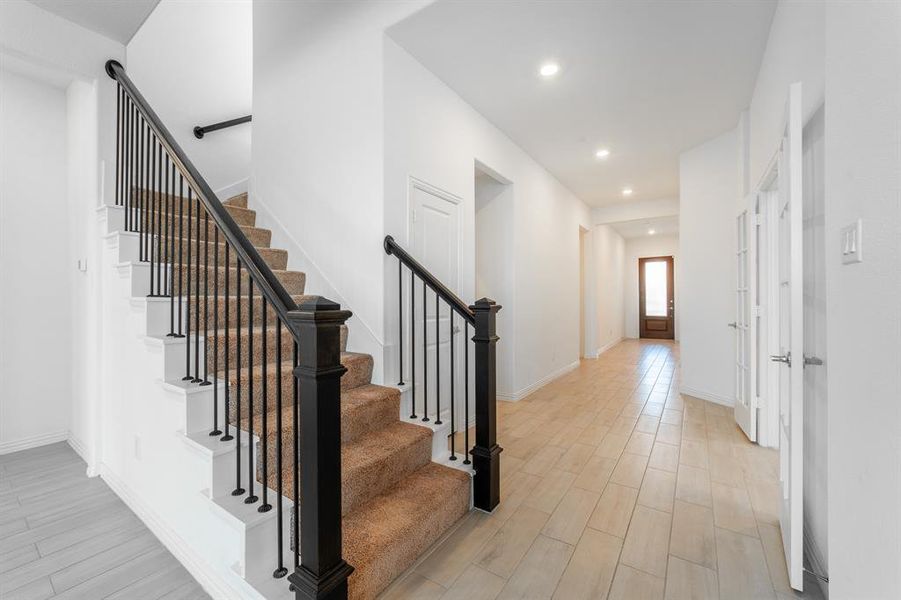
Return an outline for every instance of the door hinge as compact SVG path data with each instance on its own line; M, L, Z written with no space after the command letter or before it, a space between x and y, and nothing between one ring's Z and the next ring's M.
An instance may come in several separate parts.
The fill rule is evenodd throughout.
M762 213L758 213L754 215L754 224L760 226L765 225L766 221L766 216Z
M411 209L411 222L414 223L416 222L417 218L416 210L415 209Z
M764 307L763 307L759 305L757 306L753 306L751 310L752 314L753 317L758 318L764 315Z

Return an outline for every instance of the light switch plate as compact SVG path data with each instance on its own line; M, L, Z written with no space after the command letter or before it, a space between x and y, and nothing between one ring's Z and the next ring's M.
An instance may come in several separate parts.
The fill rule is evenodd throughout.
M862 222L859 218L855 223L842 228L840 237L842 257L842 264L850 264L859 263L863 261L862 248Z

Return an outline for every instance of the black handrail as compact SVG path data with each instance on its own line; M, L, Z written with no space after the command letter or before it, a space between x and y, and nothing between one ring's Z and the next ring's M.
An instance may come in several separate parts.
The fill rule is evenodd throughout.
M384 249L388 255L394 255L414 273L439 296L471 324L475 325L475 315L468 305L449 289L397 243L392 236L388 235L384 240Z
M279 316L285 323L289 322L289 312L297 309L296 303L259 253L228 212L206 181L185 154L168 130L126 73L124 68L117 60L107 60L105 67L106 73L120 84L156 135L160 142L166 149L171 159L181 172L227 240L234 248L261 293L273 306ZM296 331L289 327L293 335L297 338Z
M193 129L194 136L198 139L202 139L206 133L212 132L252 121L252 115L247 115L245 116L204 126L195 126Z

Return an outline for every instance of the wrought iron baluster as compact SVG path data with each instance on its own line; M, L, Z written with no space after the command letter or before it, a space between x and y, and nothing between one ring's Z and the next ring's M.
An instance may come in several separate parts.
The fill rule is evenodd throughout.
M191 381L194 379L191 374L190 364L191 344L191 309L193 297L191 290L191 281L192 259L190 232L191 228L193 206L191 185L187 186L187 207L186 234L188 237L185 241L187 242L186 263L182 270L185 270L186 288L187 293L185 296L187 305L186 308L186 317L185 328L186 342L185 346L186 350L185 363L186 374L183 378L184 381Z
M214 335L213 350L213 377L214 381L213 394L213 429L210 433L211 436L221 435L222 431L219 428L219 383L218 379L219 351L219 280L218 276L219 264L219 230L217 226L214 226L214 237L215 241L214 252L214 266L217 276L214 280L213 303L214 301L213 318L213 331Z
M230 296L231 294L229 276L231 270L230 253L230 245L227 241L225 244L225 264L224 295L225 329L223 335L224 342L225 382L225 394L224 398L225 414L224 424L225 434L220 441L229 441L234 438L230 433L230 391L231 387L230 370L230 348L231 344L229 323L230 319ZM236 430L239 425L239 419L236 426Z
M203 291L204 296L203 309L204 336L203 343L203 380L200 386L206 386L211 385L208 369L209 357L209 281L210 277L209 264L209 245L210 240L209 227L209 212L204 208L204 271L205 273ZM213 275L214 285L218 285L218 269L214 269Z
M157 217L157 200L154 187L157 173L156 165L157 165L156 155L157 151L157 145L154 138L148 131L148 158L149 162L147 188L148 200L149 250L150 272L150 297L158 295L155 290L156 286L156 271L155 264L158 257L155 246L157 239L156 231Z
M449 332L450 338L449 342L450 364L449 382L450 384L450 405L451 427L451 454L449 458L452 461L458 460L455 454L455 437L456 433L455 424L455 402L454 387L455 373L454 364L455 360L454 353L454 311L453 307L449 307Z
M402 261L398 258L398 340L399 352L398 363L399 379L398 386L404 385L403 374L403 295L402 290L403 286L402 271Z
M262 405L261 433L262 445L262 475L263 481L261 485L262 505L257 509L261 512L267 512L272 508L268 501L268 406L268 353L267 340L268 336L267 321L268 304L265 297L261 295L262 327Z
M443 424L441 419L440 386L440 312L439 295L436 289L435 300L435 334L436 356L435 365L436 363L436 416L435 425L439 425Z
M277 538L277 552L278 560L277 567L273 573L273 577L280 578L288 574L284 565L283 548L283 504L282 499L283 495L282 444L283 431L282 414L282 320L276 316L276 379L277 383L276 396L276 466L277 473L276 484Z
M416 408L416 367L415 354L416 350L415 329L415 280L414 272L410 269L410 296L411 300L410 311L410 328L411 342L410 346L411 370L411 412L410 419L417 419Z
M236 488L231 494L235 496L242 495L245 491L241 486L241 432L242 428L241 419L241 364L242 360L241 353L241 294L242 264L240 259L237 260L236 281L236 312L237 326L235 330L236 334L236 388L235 392L236 400L236 418L235 429L237 438L236 447ZM250 445L251 440L248 436L248 452L251 452Z
M464 409L464 457L463 464L472 464L469 455L470 446L469 441L469 350L468 321L464 320L464 346L465 350L464 371L465 375L464 380L464 400L465 404Z
M195 306L194 317L195 322L194 327L195 334L194 339L194 376L192 380L193 383L200 383L203 381L200 377L200 339L201 335L200 320L201 307L200 306L200 294L201 260L200 252L201 232L200 228L201 218L201 210L199 198L194 200L196 215L194 219L195 239L195 275L194 304ZM209 276L209 272L203 272L205 286ZM191 196L191 188L189 185L189 203Z
M423 416L422 421L426 422L430 421L428 414L428 365L427 342L428 333L427 326L427 285L423 279L422 309L423 313L423 368Z
M155 193L156 203L156 231L157 253L157 265L156 296L162 296L162 271L163 249L164 234L163 230L162 209L163 202L162 193L162 178L163 174L162 161L162 145L157 137L155 148L157 163Z
M179 174L178 201L178 266L177 270L178 282L178 294L179 298L178 307L178 332L176 337L184 337L183 332L184 315L185 291L183 285L183 271L185 263L184 216L184 193L183 189L184 179L180 172Z
M247 380L248 396L247 400L248 412L248 440L251 445L253 438L254 396L253 367L254 338L253 331L253 292L254 284L248 270L248 322L247 326L248 342L247 360L248 364ZM254 470L253 453L249 446L248 453L248 471L247 475L249 491L245 503L254 503L259 499L254 492L255 481Z
M299 523L300 517L299 494L299 438L299 391L297 379L295 373L298 363L298 345L295 338L293 345L292 374L293 395L292 406L293 436L293 467L294 475L292 479L293 483L293 538L294 564L295 570L300 564L300 556Z

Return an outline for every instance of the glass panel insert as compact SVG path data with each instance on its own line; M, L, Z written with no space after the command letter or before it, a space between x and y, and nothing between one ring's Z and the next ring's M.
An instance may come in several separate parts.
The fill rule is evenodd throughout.
M667 263L663 261L649 261L644 263L645 274L645 316L663 317L667 316L667 300L668 296L667 281Z

